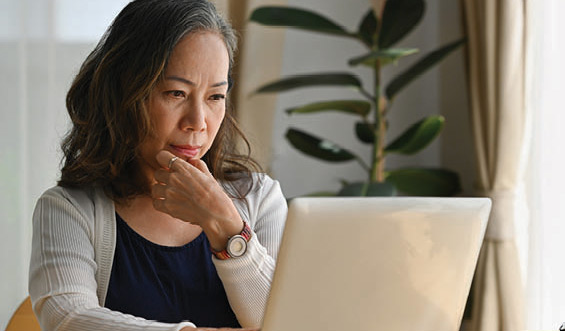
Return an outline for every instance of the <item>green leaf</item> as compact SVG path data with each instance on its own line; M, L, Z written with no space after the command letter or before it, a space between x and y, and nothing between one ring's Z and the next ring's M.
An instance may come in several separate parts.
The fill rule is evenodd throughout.
M461 187L458 174L450 170L435 168L436 169L426 168L404 168L388 172L386 180L392 182L398 190L406 194L416 196L453 196L461 191Z
M392 196L396 194L396 190L394 186L389 182L377 183L379 182L357 182L345 185L341 189L337 194L337 196Z
M361 142L370 144L374 143L375 138L373 126L371 124L364 122L357 122L355 125L355 132L357 137Z
M337 194L337 196L364 196L366 192L366 183L362 182L356 182L343 186L341 189Z
M429 53L405 71L392 80L387 87L385 92L388 99L392 100L396 94L415 79L442 60L446 56L465 43L465 38L463 38L445 45L436 50Z
M339 178L339 181L342 186L348 185L349 183L349 181L345 179L341 178L340 180Z
M372 8L368 10L360 24L358 30L358 34L363 43L370 48L375 44L376 40L376 35L378 23L378 20Z
M368 115L371 109L371 105L369 102L361 100L334 100L336 101L318 102L309 104L298 107L288 109L285 111L289 114L303 114L320 112L325 111L338 111L351 114L359 115L364 117Z
M386 182L378 183L370 183L370 184L367 191L367 196L393 196L397 194L397 190L391 182L385 181Z
M273 6L265 6L257 8L253 11L250 17L250 20L257 23L269 26L287 27L342 36L355 37L343 28L329 19L311 11L298 8Z
M404 133L385 148L385 152L389 153L412 154L418 152L430 144L439 134L444 126L445 120L444 116L429 116L417 122L407 129Z
M423 16L425 8L425 4L423 0L390 0L386 2L382 17L382 23L378 43L380 49L385 49L390 47L403 38L417 26Z
M288 139L292 146L307 155L323 160L333 162L342 162L351 160L355 158L355 155L332 142L318 138L299 130L291 128L287 130L286 137Z
M353 66L361 64L369 66L373 66L377 60L381 60L381 66L392 62L396 62L399 58L414 54L418 52L418 49L412 48L391 48L377 51L373 51L367 54L350 59L348 63Z
M360 89L362 85L358 77L352 74L346 73L318 73L314 74L308 74L292 76L266 84L259 88L256 92L257 93L282 92L298 88L318 86L345 86Z

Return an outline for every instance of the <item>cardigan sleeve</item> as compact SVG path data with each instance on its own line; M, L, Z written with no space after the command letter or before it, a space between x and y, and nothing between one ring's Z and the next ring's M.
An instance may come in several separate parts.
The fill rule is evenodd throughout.
M93 211L88 209L88 203L78 203L63 193L64 189L58 187L45 192L37 202L33 217L32 257L30 267L29 290L34 310L43 331L55 330L59 331L70 330L76 331L121 330L178 330L186 326L195 326L191 323L169 324L151 321L114 311L101 307L98 300L96 276L97 266L95 259L94 239L95 233Z
M240 209L244 209L247 213L240 211L244 219L249 222L252 232L246 253L241 257L224 260L213 258L218 274L224 286L229 302L239 322L242 327L260 327L273 276L277 256L287 214L287 204L278 182L265 175L260 175L257 179L257 187L253 188L244 201L245 209L240 205Z

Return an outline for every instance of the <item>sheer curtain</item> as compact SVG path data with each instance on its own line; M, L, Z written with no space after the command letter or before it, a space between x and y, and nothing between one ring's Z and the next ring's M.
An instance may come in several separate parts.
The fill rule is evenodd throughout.
M74 75L81 63L117 13L128 1L120 0L0 0L0 114L0 294L0 329L4 329L13 311L27 295L27 279L30 250L31 214L36 200L45 189L54 185L59 174L58 167L60 158L59 143L67 128L67 118L64 101L66 92Z
M563 207L565 200L565 126L565 85L562 80L565 75L564 55L565 51L565 40L562 35L565 30L565 2L561 0L530 0L528 4L529 50L527 102L532 112L531 120L533 129L529 175L529 200L530 211L528 263L526 292L527 296L527 328L534 330L556 330L565 320L565 211Z
M471 319L471 330L492 331L506 331L523 330L522 286L516 241L515 228L519 218L515 206L519 205L519 189L522 182L524 165L526 161L524 152L526 144L528 111L525 107L524 94L525 64L524 60L525 22L524 2L520 0L462 0L467 37L468 76L471 117L477 164L477 178L475 189L477 195L491 197L493 205L475 275Z

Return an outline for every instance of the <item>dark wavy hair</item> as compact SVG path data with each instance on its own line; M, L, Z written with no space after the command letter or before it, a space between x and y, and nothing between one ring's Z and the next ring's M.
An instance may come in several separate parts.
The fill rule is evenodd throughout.
M65 187L78 187L93 186L102 187L107 195L115 201L123 201L149 192L149 183L141 175L138 158L139 146L148 136L152 129L152 124L145 104L153 88L162 77L173 49L184 36L193 32L210 31L217 33L223 38L229 54L231 72L237 39L231 25L221 17L212 3L207 0L134 0L120 12L95 48L85 60L73 82L65 100L73 126L62 141L63 163L59 185ZM225 117L211 148L203 158L214 177L224 183L230 183L244 175L251 176L251 172L260 170L258 164L250 158L250 144L237 126L228 97ZM236 150L241 140L247 153L240 153ZM240 198L246 195L248 191L237 191Z

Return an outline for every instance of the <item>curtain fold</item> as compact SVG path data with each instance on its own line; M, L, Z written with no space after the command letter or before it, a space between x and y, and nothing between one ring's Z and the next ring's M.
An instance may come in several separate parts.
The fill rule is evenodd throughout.
M523 0L462 0L468 40L467 45L468 74L471 115L478 173L476 187L476 195L490 197L494 203L476 271L471 318L471 330L490 331L514 331L523 329L523 308L522 285L514 230L517 189L523 176L522 171L525 160L524 145L526 134L526 112L524 92L525 76L525 6Z
M248 21L251 11L260 6L277 5L281 6L287 4L287 0L215 0L217 7L228 16L233 26L239 33L239 50L235 59L236 63L234 67L234 79L235 83L231 101L236 111L239 123L249 139L252 146L252 155L266 171L270 172L273 120L277 97L276 95L252 95L253 91L262 84L276 79L280 77L284 44L284 30L264 27Z

